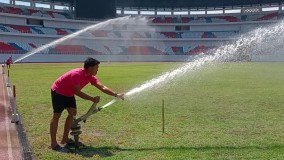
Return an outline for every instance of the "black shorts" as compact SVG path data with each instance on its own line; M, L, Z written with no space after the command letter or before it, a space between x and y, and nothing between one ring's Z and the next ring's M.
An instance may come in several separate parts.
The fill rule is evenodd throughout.
M56 93L56 91L52 91L51 89L51 94L53 109L53 113L62 113L64 109L69 108L75 108L76 110L76 101L74 96L70 97L64 96L60 94Z

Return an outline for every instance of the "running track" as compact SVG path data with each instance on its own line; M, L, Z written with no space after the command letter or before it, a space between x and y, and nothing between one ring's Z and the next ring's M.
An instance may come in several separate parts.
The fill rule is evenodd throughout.
M20 146L17 129L16 126L17 124L11 122L12 109L11 108L10 98L8 95L7 89L11 89L8 87L6 87L5 77L6 75L2 73L2 67L0 67L0 75L1 73L0 80L0 160L22 160L22 147Z

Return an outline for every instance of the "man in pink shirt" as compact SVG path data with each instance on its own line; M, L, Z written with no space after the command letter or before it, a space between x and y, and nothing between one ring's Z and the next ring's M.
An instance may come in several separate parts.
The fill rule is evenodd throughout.
M12 57L11 56L7 58L6 62L7 68L10 68L10 66L12 62Z
M120 94L113 91L107 87L100 83L96 76L100 62L95 59L91 58L87 58L84 63L84 68L77 68L65 73L54 82L51 88L51 93L53 109L53 116L51 120L50 126L51 148L56 151L62 152L66 152L66 150L60 146L57 142L56 137L58 125L58 122L63 111L65 109L69 112L65 122L63 137L62 136L61 144L66 144L69 139L68 137L70 129L73 123L73 118L76 114L76 105L75 94L81 98L97 103L101 100L99 96L93 97L81 91L81 89L89 83L90 83L97 88L103 92L109 95L120 98L120 99L124 99L124 94Z

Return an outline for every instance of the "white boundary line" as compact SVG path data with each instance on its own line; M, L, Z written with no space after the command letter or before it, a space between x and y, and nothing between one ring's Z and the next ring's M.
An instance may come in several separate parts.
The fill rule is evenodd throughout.
M5 123L7 138L8 155L9 160L13 160L12 150L11 143L10 126L9 128L10 123L8 115L7 106L7 104L5 92L6 85L4 75L2 76L3 82L2 81L3 91L4 104L5 116Z

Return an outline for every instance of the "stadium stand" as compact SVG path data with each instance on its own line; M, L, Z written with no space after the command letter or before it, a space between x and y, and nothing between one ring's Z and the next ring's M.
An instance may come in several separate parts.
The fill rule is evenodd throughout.
M29 27L25 26L12 25L8 27L12 28L14 31L18 32L23 33L32 33L31 29Z
M67 35L72 33L78 30L69 29L57 28L48 27L32 26L15 25L5 24L0 24L0 31L5 32L25 33L41 34L54 35Z
M191 15L152 15L148 16L149 21L148 26L143 29L133 27L129 28L125 25L121 27L112 24L107 26L88 31L78 36L75 42L70 41L51 47L40 52L39 54L44 55L114 55L127 57L128 55L167 56L195 56L208 51L219 45L219 42L224 42L233 40L242 34L262 24L269 24L274 23L283 18L284 12L280 11L259 12L246 12L242 10L240 13L209 15L211 14ZM0 5L0 37L0 53L5 55L10 54L24 54L36 48L38 48L58 38L75 33L89 24L99 23L95 21L83 21L73 19L74 14L69 11L61 11L49 8L50 9L12 5ZM37 24L30 24L25 20L34 18ZM85 24L81 26L82 21Z
M69 11L65 11L59 12L60 11L43 10L36 9L24 7L17 7L5 6L1 6L0 8L0 12L5 13L13 14L24 15L32 16L45 17L52 18L67 19L71 19L73 18L72 13L68 12Z
M14 45L8 43L0 42L0 49L1 47L0 53L5 54L9 53L10 54L18 54L22 52L20 51L24 51L23 49L17 46L18 47L14 47Z
M149 32L127 31L113 31L101 30L97 30L95 31L91 31L90 34L85 34L82 36L93 37L118 38L128 38L132 39L137 38L187 38L229 38L238 35L238 31L213 31L215 32L207 31L205 32L201 31L197 31L175 32ZM26 33L38 34L55 35L66 35L71 34L79 30L74 29L54 28L50 27L30 26L12 25L4 24L0 24L0 31L5 32Z
M125 55L125 54L130 55L164 55L162 54L169 55L181 55L185 54L192 55L201 54L199 53L205 52L213 46L173 46L168 48L164 47L150 46L116 46L88 45L90 46L84 45L58 45L50 48L48 50L40 53L41 54L51 54L84 55L95 55L99 54L108 55L114 54ZM24 54L28 51L32 50L32 49L40 47L42 45L37 45L33 43L16 43L14 42L10 43L4 42L0 42L1 52L3 54Z
M251 14L243 15L225 16L203 16L187 17L181 16L183 17L167 17L163 16L157 17L150 17L154 20L151 21L154 23L218 23L233 22L237 22L256 21L260 21L277 20L282 18L283 16L283 14L279 14L278 12L274 12L272 13L268 13L264 15L262 14Z

